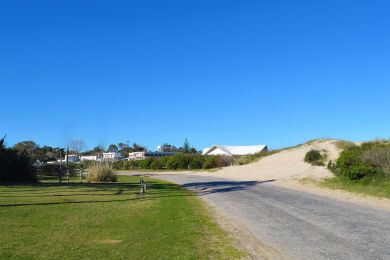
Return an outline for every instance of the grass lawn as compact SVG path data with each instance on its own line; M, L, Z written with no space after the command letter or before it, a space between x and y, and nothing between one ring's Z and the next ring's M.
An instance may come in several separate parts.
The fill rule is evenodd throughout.
M98 184L90 184L70 183L61 185L55 182L47 181L37 184L0 184L0 259L19 258L36 258L76 259L80 258L105 259L234 259L246 255L234 247L230 238L210 218L200 200L189 192L177 185L151 179L146 179L149 185L148 193L144 196L139 194L139 177L119 176L118 183Z
M351 192L360 193L373 196L380 197L390 198L390 179L382 178L374 178L365 180L353 181L339 177L334 177L336 178L331 178L320 183L320 186L334 189L338 189L345 190Z

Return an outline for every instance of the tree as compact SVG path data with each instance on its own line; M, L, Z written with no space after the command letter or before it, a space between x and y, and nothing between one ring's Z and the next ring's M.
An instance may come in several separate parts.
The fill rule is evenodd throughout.
M131 149L132 152L139 152L146 151L146 148L136 143L133 143L133 145Z
M128 156L130 152L130 148L128 144L122 143L120 142L119 144L118 142L119 152L123 157L128 157Z
M200 152L195 149L197 148L191 147L190 152L190 153L195 154Z
M118 142L118 148L120 149L127 148L130 146L128 144L120 142L119 144Z
M118 148L115 144L110 144L107 150L107 152L113 152L117 153L119 149Z
M38 159L38 151L37 151L39 147L35 142L31 141L23 141L14 145L12 148L14 150L19 154L26 153L30 158L34 160Z
M91 151L92 156L93 155L97 155L98 156L102 154L104 151L105 153L105 151L104 147L99 145L99 146L94 147Z
M160 146L161 152L173 152L177 151L177 148L175 146L168 143L164 143L164 144Z
M36 170L33 165L32 159L28 156L26 151L20 151L13 149L6 148L5 143L5 137L2 139L0 139L0 181L36 181ZM22 146L16 146L20 148Z
M51 161L56 160L61 157L60 156L61 154L64 155L65 153L64 149L63 148L55 147L55 148L48 146L44 145L43 147L39 148L37 148L38 157L37 159L41 161Z
M184 153L190 153L191 151L191 147L189 142L187 138L186 138L183 144L183 148L182 146Z

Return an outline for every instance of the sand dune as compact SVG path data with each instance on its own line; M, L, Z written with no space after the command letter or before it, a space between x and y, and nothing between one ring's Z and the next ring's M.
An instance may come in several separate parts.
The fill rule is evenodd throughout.
M325 167L321 166L313 166L305 162L304 161L305 154L312 149L318 150L327 154L327 161L338 159L339 151L336 145L337 141L333 140L325 140L323 141L316 141L294 148L282 151L272 155L263 158L257 162L241 166L234 166L226 167L210 174L231 179L244 180L266 180L273 179L282 181L285 180L296 180L308 177L319 180L324 178L331 177L332 173Z

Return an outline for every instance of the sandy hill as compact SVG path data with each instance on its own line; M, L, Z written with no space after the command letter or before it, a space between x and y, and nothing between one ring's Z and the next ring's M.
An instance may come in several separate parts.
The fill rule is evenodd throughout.
M332 176L332 174L326 167L318 166L313 166L305 162L304 161L305 154L312 149L321 151L327 155L327 161L337 159L340 152L336 145L337 141L335 140L318 140L293 148L281 151L273 155L267 156L256 162L241 166L235 166L227 167L213 173L211 174L232 179L243 180L270 180L272 179L281 181L285 180L300 179L307 177L311 177L315 179L320 179Z

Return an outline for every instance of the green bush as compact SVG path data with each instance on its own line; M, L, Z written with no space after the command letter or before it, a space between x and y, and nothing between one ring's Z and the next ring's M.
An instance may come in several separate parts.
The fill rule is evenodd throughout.
M353 147L342 152L336 162L336 166L337 174L348 178L352 180L357 180L377 173L377 170L371 165L367 163L362 160L363 152L362 147Z
M116 182L117 180L116 176L114 175L112 167L109 164L105 163L96 163L89 166L88 171L87 178L87 182L93 183L100 182Z
M167 169L171 170L175 170L179 168L179 164L178 157L176 156L171 156L173 157L168 157L170 158L166 161L166 165L165 165Z
M210 169L218 167L218 161L220 156L208 156L206 160L205 160L203 165L203 169Z
M308 152L307 152L305 156L304 161L313 165L319 166L323 166L325 165L323 161L323 157L319 151L313 149Z
M226 156L223 156L218 155L214 156L207 156L205 160L203 166L204 169L209 169L223 167L232 165L234 161L234 158Z
M163 169L164 167L163 161L159 159L155 159L150 163L149 167L154 170Z
M205 162L204 156L200 155L197 155L193 157L188 166L189 169L201 169L203 168L204 160Z

